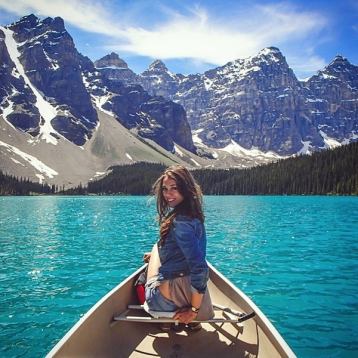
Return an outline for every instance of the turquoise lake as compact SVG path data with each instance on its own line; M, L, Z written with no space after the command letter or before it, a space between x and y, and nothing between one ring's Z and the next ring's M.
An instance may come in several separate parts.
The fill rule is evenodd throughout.
M207 259L251 298L267 316L299 357L358 357L358 197L282 196L207 196L205 200L206 226L208 237ZM41 197L0 197L0 357L42 357L96 301L141 265L142 253L150 250L157 237L155 203L147 197L72 197L45 196Z

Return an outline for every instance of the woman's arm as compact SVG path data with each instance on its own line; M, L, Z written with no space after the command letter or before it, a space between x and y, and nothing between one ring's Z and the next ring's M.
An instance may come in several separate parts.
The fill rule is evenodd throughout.
M196 312L191 308L199 309L201 305L203 297L203 294L196 293L192 293L191 305L193 306L189 307L186 307L182 309L177 311L173 318L176 320L178 320L182 323L188 324L189 323L196 319L198 312Z
M193 220L175 220L174 225L175 239L183 254L188 264L190 271L190 275L192 290L195 293L204 294L206 290L207 282L209 278L209 270L206 259L205 245L200 245L199 240L203 240L205 238L197 238L195 227L198 223Z
M176 319L183 323L188 324L196 318L203 299L203 296L205 292L208 279L208 267L205 258L205 250L201 249L199 243L200 238L196 236L195 223L192 221L178 221L175 222L175 238L188 263L190 270L190 274L192 290L191 301L191 307L187 307L178 311L174 317Z
M192 292L191 305L193 307L196 309L199 309L201 306L202 300L204 295L199 293L196 293Z

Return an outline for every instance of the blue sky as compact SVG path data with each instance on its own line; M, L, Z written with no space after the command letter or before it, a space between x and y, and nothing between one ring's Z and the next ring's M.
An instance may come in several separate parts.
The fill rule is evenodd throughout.
M6 25L18 20L22 16L33 13L41 18L61 16L79 51L94 61L113 51L126 61L131 69L138 73L144 71L154 59L162 59L171 72L184 74L202 72L239 58L244 58L255 55L264 47L275 46L280 49L298 78L305 78L315 73L331 62L335 55L341 54L354 64L358 65L358 0L291 0L287 1L245 0L214 0L200 1L178 0L101 0L74 0L70 1L58 0L0 0L0 25Z

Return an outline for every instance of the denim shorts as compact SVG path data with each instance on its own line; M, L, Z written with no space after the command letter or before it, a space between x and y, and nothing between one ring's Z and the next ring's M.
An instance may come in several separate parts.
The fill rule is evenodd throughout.
M157 276L152 276L147 282L145 286L145 296L147 304L150 310L155 311L172 312L177 310L178 308L174 303L174 302L168 299L162 295L159 289L160 283Z

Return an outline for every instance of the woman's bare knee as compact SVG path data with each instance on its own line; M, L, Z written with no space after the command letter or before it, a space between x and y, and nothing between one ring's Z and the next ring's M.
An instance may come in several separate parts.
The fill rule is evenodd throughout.
M150 278L158 274L159 270L160 265L161 266L159 254L158 251L156 243L153 247L148 265L147 277Z

